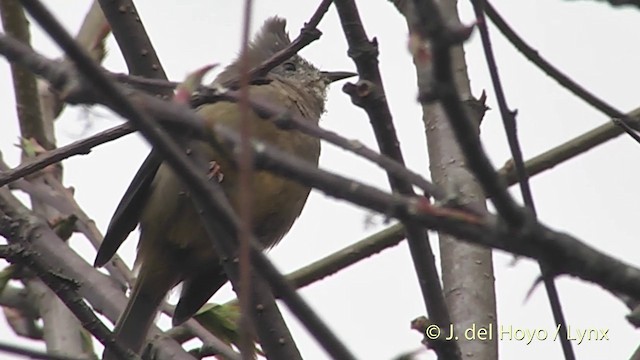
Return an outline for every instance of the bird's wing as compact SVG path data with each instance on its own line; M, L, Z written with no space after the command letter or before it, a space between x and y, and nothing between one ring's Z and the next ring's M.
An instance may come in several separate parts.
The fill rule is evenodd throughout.
M134 177L117 207L109 225L103 241L97 253L94 265L98 267L102 266L108 262L116 252L119 247L138 224L143 209L148 199L150 192L151 184L161 163L160 157L153 151L151 151Z

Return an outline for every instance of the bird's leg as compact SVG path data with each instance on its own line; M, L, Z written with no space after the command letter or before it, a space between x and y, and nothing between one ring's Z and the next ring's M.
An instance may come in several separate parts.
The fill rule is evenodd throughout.
M215 161L210 161L209 164L209 169L208 176L209 180L213 180L214 179L219 183L221 183L224 178L224 175L219 164Z

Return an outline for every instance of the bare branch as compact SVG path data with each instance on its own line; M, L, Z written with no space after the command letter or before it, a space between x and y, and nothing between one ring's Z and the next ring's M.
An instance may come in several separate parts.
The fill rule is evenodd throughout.
M34 138L40 145L49 150L53 148L55 140L48 137L43 125L35 76L30 71L19 64L11 63L11 69L16 99L16 110L18 115L22 137L27 138ZM26 17L18 1L12 0L2 0L0 3L0 14L2 18L2 24L5 32L9 34L30 47L30 33Z
M31 269L36 272L37 276L56 294L81 322L82 326L87 329L102 343L124 359L129 360L139 359L134 353L129 350L125 349L115 341L108 328L101 322L76 291L79 286L79 284L70 279L62 277L56 273L55 269L44 264L36 258L43 256L22 245L29 241L17 232L14 236L12 245L8 245L0 246L0 257L4 258L13 263L26 265ZM11 218L7 216L6 212L2 211L0 214L3 218L0 222L12 222ZM12 226L7 224L0 224L0 227L5 228Z
M501 218L490 215L484 216L459 210L436 207L428 203L424 198L408 197L396 194L388 194L365 184L316 168L290 155L262 143L254 141L256 167L271 171L322 191L333 197L339 198L395 218L416 222L429 229L445 232L475 244L503 250L517 255L529 257L548 264L556 276L563 274L572 275L598 284L609 291L622 293L636 298L640 297L640 270L600 252L567 234L553 230L538 222L531 222L521 229L514 229ZM219 137L232 144L238 144L238 137L233 131L223 126L217 126L216 131Z
M608 122L553 148L546 151L526 161L525 166L528 173L533 176L552 168L614 138L622 134L622 130L612 122ZM517 183L514 169L511 161L508 161L499 171L500 175L505 177L508 184L511 185ZM638 129L638 121L640 118L640 107L626 114L634 120L633 127Z
M400 149L390 110L386 101L386 97L378 65L378 51L377 42L369 40L363 27L355 2L351 0L336 0L335 3L344 33L349 46L348 54L354 61L361 79L357 85L347 84L343 87L343 91L350 95L353 103L365 110L370 120L381 153L404 165L403 155ZM444 298L437 269L427 233L414 223L406 222L404 225L411 255L426 309L435 322L443 327L447 327L451 322L448 308ZM460 351L456 341L434 343L433 348L441 359L460 359ZM392 189L404 195L411 196L415 195L411 183L388 172L388 178Z
M31 359L48 360L86 360L83 358L69 357L67 356L51 354L18 346L12 345L13 344L0 343L0 352L3 352L12 354L21 355L27 357Z
M453 324L456 330L466 329L473 324L477 326L488 326L498 324L495 296L495 286L492 251L463 242L445 233L438 233L443 287ZM463 204L467 207L474 206L478 215L487 213L485 195L473 175L454 135L450 122L439 102L422 103L422 118L427 141L427 149L429 157L429 167L433 180L450 191L455 203ZM430 59L430 48L416 32L413 24L416 20L412 0L392 1L406 21L409 31L409 42L417 77L418 92L422 94L433 92L432 88L436 85ZM460 43L451 48L452 67L456 69L453 75L453 82L463 101L463 105L474 126L475 136L479 136L479 126L487 109L484 94L479 99L475 99L471 92L464 51ZM485 359L492 359L498 356L498 340L470 341L462 337L458 339L462 354ZM438 2L448 25L460 27L456 1L447 0ZM422 342L431 343L434 339L425 336Z
M575 95L611 118L613 123L621 128L636 141L640 143L640 136L634 130L632 124L634 121L625 114L603 100L599 98L580 85L543 58L538 51L532 48L520 37L519 37L492 6L489 2L485 2L485 13L502 33L514 46L518 50L530 61L565 88Z
M55 269L55 273L67 279L75 279L80 285L77 290L80 296L87 299L96 310L115 322L125 306L126 298L117 284L112 280L95 269L68 247L60 246L61 241L53 231L38 218L32 215L6 188L1 188L0 193L0 210L2 214L0 226L0 234L8 239L11 244L15 241L29 240L24 246L28 246L31 251L37 254L46 254L46 256L39 256L33 259L39 262L45 267ZM151 344L157 357L166 360L173 359L192 360L176 342L162 335L157 328L153 328L151 336L156 338ZM233 358L233 352L223 352ZM21 234L27 235L17 238Z
M211 238L224 259L233 259L236 252L236 245L233 239L238 222L236 217L221 191L217 183L208 181L166 133L156 127L147 115L134 106L120 88L107 77L77 46L66 32L38 1L23 0L23 4L29 12L50 34L75 62L79 72L94 84L94 88L109 100L115 111L132 121L149 140L193 192L196 206L204 217L213 216L224 221L204 221L204 225ZM291 287L261 252L260 246L252 239L252 256L256 266L275 290L288 295L284 298L285 302L315 336L328 352L338 357L347 359L353 357L344 346ZM271 339L277 344L279 339L285 338L284 331L288 332L269 289L260 284L259 278L255 278L256 285L253 290L260 297L260 303L252 307L255 316L263 321L270 321L269 333L259 334L263 343ZM238 285L237 264L228 261L223 263L225 271L234 284ZM287 350L281 343L280 349Z
M129 0L97 0L109 24L119 46L130 73L134 75L140 75L148 78L165 79L167 78L163 68L141 20L141 18L133 2ZM159 93L165 96L171 96L171 91L159 91Z
M472 0L475 14L478 21L478 26L482 41L485 56L503 122L519 184L524 204L532 211L533 217L537 215L532 193L529 182L529 176L524 165L522 152L517 132L516 119L516 112L509 109L499 76L498 69L493 51L489 34L484 15L485 0ZM565 359L575 359L575 355L567 333L567 327L558 292L553 275L545 264L539 263L542 279L547 293L555 324L557 324L560 335L560 341Z
M633 6L640 7L640 0L596 0L596 1L609 3L612 6Z

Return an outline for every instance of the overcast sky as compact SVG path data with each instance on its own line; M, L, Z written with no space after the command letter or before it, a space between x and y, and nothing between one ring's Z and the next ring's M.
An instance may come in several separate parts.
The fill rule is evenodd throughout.
M625 112L638 107L640 10L629 8L612 8L604 2L545 0L493 1L495 6L515 29L539 52L584 86ZM532 187L540 220L546 224L569 233L604 252L640 266L637 226L640 146L628 137L621 137L532 179ZM406 243L401 244L304 289L300 292L360 359L385 359L420 347L421 335L409 329L409 321L425 313ZM179 80L192 70L211 63L227 64L236 56L240 43L242 1L164 1L138 0L138 10L170 79ZM491 34L509 106L518 110L518 127L525 157L529 158L609 120L577 99L528 63L491 27ZM406 161L412 169L428 175L428 163L420 108L416 102L415 72L406 48L406 23L389 2L381 0L358 1L367 34L379 40L381 72ZM289 272L335 251L385 227L383 218L344 203L314 191L301 217L281 244L269 254L283 272ZM76 199L103 232L118 201L149 148L139 136L129 136L93 150L91 154L65 160L65 185L75 187ZM564 276L557 281L568 324L573 327L609 329L609 341L573 343L578 359L627 358L639 344L636 331L625 321L626 307L600 287ZM528 260L513 261L510 255L497 251L495 258L499 322L505 326L552 331L555 327L543 287L538 287L528 299L527 293L539 274L537 264ZM334 8L330 10L320 25L324 35L301 54L325 70L354 70ZM365 113L353 106L337 84L329 94L328 110L320 125L376 147ZM64 145L121 123L121 119L104 108L72 108L67 108L56 124L58 145ZM7 163L17 166L20 154L16 146L18 131L9 67L4 60L0 68L0 98L3 117L0 127L0 148ZM325 143L320 166L387 190L386 176L377 168ZM254 32L267 17L277 14L286 18L293 38L315 9L316 1L280 0L257 0L252 23ZM562 358L560 344L549 340L532 342L499 341L502 359ZM488 106L497 110L477 32L465 46L473 93L488 92ZM498 110L488 111L482 124L482 140L495 165L500 167L509 157ZM76 32L91 1L46 1L69 31ZM307 359L323 359L327 355L285 310L299 348ZM33 47L51 58L61 54L36 25L32 27ZM112 71L126 71L116 44L110 38L105 66ZM40 343L16 338L0 316L0 339L40 348ZM134 232L118 253L131 264L138 234ZM76 235L71 242L92 262L95 253L83 238ZM474 20L468 1L461 1L461 17L466 24ZM233 295L227 285L212 301L223 302ZM420 359L436 358L425 352ZM436 237L432 238L434 250L438 250Z

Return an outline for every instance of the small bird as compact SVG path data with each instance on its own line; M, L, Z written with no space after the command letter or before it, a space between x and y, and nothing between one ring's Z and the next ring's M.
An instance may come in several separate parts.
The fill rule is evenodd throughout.
M209 239L187 189L176 174L152 152L143 164L117 207L95 261L95 266L102 266L110 260L127 236L140 223L140 233L136 262L138 275L128 303L114 330L117 341L136 352L140 352L161 303L172 288L182 282L182 291L173 319L174 326L190 318L227 280L218 256ZM317 124L325 109L326 89L331 82L356 75L348 72L321 72L297 54L266 74L266 81L249 87L250 97L270 102ZM251 179L253 232L260 243L266 248L275 246L289 230L302 211L310 191L307 187L264 171L255 171ZM320 140L293 130L284 130L250 110L248 115L252 136L282 150L295 155L317 166L320 152ZM237 170L228 159L228 154L222 154L207 143L194 139L187 141L187 146L211 162L211 179L219 182L231 204L237 209L239 195ZM273 16L267 20L249 45L247 53L250 68L254 67L289 45L291 41L285 29L286 20ZM239 129L241 118L239 105L231 102L219 102L202 106L196 110L209 126L223 124L231 128ZM240 63L239 58L217 76L216 82L224 84L239 77ZM110 351L105 351L104 359L111 359Z

